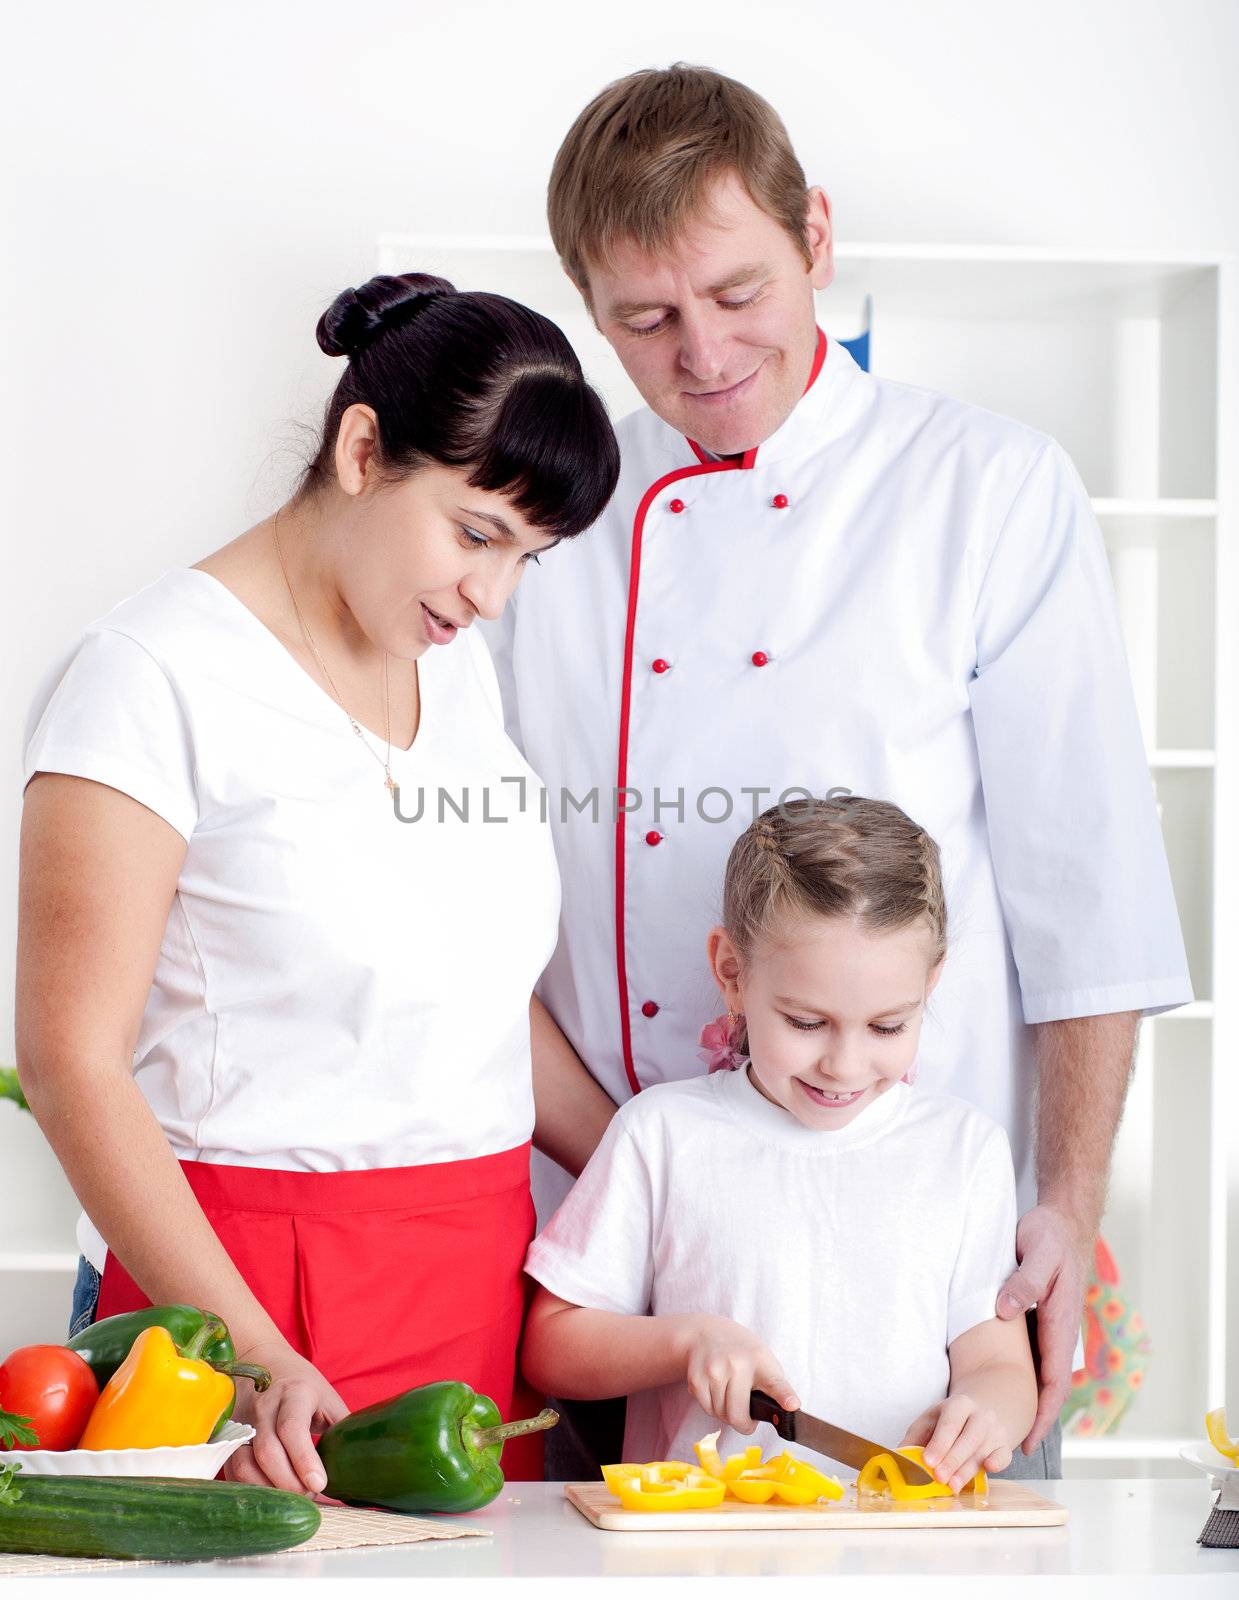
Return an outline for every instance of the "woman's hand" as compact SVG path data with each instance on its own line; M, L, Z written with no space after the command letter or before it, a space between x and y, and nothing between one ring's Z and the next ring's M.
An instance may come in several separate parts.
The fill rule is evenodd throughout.
M691 1317L686 1334L687 1355L686 1382L695 1399L707 1412L744 1435L754 1432L756 1425L750 1415L750 1397L754 1387L765 1391L787 1410L799 1409L799 1402L775 1356L750 1330L727 1318L703 1315Z
M281 1339L252 1345L238 1354L238 1360L266 1367L272 1374L271 1388L259 1394L248 1379L239 1379L234 1419L254 1426L257 1438L231 1455L223 1471L231 1481L269 1486L304 1493L320 1493L326 1485L326 1475L311 1436L347 1415L349 1408L316 1368Z
M963 1393L954 1393L945 1400L928 1408L908 1428L899 1445L924 1445L924 1464L939 1482L947 1484L956 1494L973 1479L980 1469L999 1473L1011 1463L1012 1451L1006 1440L1002 1423L996 1412Z

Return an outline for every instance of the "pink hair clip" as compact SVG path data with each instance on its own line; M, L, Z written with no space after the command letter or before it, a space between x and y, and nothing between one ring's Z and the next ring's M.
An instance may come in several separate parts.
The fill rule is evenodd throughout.
M710 1074L718 1071L737 1070L745 1059L736 1046L743 1028L743 1018L729 1012L704 1026L699 1037L699 1043L703 1048L698 1051L699 1058L706 1064Z

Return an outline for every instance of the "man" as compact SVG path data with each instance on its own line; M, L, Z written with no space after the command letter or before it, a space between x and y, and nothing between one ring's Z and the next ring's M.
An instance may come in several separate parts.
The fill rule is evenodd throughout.
M616 497L595 530L524 583L492 638L512 732L548 788L565 893L559 947L539 990L547 1006L612 1099L699 1071L698 1034L718 1009L704 953L730 844L752 817L784 796L839 787L896 801L940 842L947 881L952 945L919 1051L920 1082L977 1102L1008 1129L1020 1184L1019 1269L999 1293L998 1316L1037 1310L1041 1398L1017 1473L1060 1476L1058 1413L1069 1387L1085 1283L1140 1018L1191 999L1187 968L1100 537L1085 491L1064 451L1044 434L946 397L870 377L815 327L813 292L832 281L832 225L827 195L809 186L774 110L742 84L684 65L637 73L605 89L578 117L557 157L548 193L551 233L565 268L647 404L619 426L623 465ZM543 1211L556 1198L542 1175Z

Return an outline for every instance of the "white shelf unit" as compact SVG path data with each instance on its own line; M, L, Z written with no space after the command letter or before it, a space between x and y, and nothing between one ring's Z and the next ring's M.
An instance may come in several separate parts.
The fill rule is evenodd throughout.
M1239 1047L1235 975L1239 970L1239 849L1223 822L1239 816L1239 567L1236 556L1236 398L1239 387L1235 268L1225 258L1037 249L854 243L838 247L835 282L819 296L819 320L828 331L848 338L860 330L864 297L873 295L872 366L877 374L949 393L1024 421L1056 437L1072 455L1092 498L1109 554L1195 986L1195 1004L1146 1023L1116 1157L1104 1233L1116 1256L1124 1293L1145 1318L1153 1345L1147 1380L1114 1436L1066 1441L1067 1470L1165 1471L1184 1441L1202 1436L1204 1410L1229 1398L1239 1412L1239 1254L1226 1240L1239 1241L1239 1099L1229 1084ZM640 402L613 353L594 327L544 236L408 236L379 240L379 270L439 272L459 287L502 292L543 312L563 327L616 417Z
M72 1274L76 1273L79 1258L76 1252L64 1251L15 1250L0 1252L0 1273L51 1273Z

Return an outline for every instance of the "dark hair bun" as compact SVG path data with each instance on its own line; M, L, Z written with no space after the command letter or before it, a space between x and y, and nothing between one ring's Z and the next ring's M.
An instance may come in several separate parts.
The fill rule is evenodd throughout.
M358 288L343 291L320 318L316 331L318 345L327 355L357 357L385 330L408 323L433 300L455 294L454 286L447 280L427 274L410 273L397 276L379 275Z

